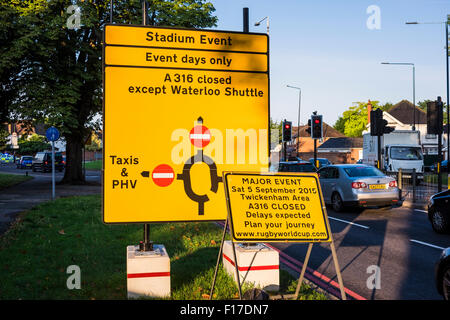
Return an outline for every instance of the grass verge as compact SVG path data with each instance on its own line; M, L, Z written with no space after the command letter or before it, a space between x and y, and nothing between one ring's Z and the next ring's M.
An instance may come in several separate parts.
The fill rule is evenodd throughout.
M28 180L33 179L33 177L24 175L8 174L6 174L0 173L0 190L5 189L17 184Z
M31 210L20 215L19 219L0 239L0 273L3 279L0 283L0 299L126 299L127 294L126 273L126 246L137 243L142 237L142 225L131 224L125 225L103 225L101 214L101 197L96 195L58 199L38 206ZM221 238L222 230L212 223L169 223L151 225L151 240L165 245L171 259L171 281L172 299L208 299ZM214 299L237 299L237 287L232 279L221 267L218 273ZM69 265L78 265L81 270L81 289L68 290L66 284L69 275L66 271ZM281 289L283 293L295 291L296 281L286 272L281 270ZM327 299L304 284L299 299Z
M85 165L84 163L86 170L102 170L102 160L97 160L95 161L86 162Z

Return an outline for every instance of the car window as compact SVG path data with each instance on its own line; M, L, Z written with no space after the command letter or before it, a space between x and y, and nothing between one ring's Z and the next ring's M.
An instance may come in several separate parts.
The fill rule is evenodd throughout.
M35 157L35 158L39 160L43 160L45 155L44 153L37 153Z
M338 168L334 168L336 167L332 168L331 167L330 174L330 178L334 179L338 179L339 177L339 172Z
M384 176L384 174L379 170L374 167L368 166L353 166L355 167L350 167L344 168L344 170L349 177L363 177L380 176Z
M62 161L62 153L58 153L60 152L56 153L55 154L55 161ZM45 153L45 160L47 161L51 161L52 157L52 153Z
M417 147L397 147L397 146L391 148L391 158L397 160L422 160L423 158L421 149Z
M303 164L297 164L289 165L288 170L290 172L316 172L316 171L315 167L311 164L310 163L307 163Z
M320 176L320 178L326 179L330 178L331 169L333 168L324 167L326 168L323 168L318 171Z

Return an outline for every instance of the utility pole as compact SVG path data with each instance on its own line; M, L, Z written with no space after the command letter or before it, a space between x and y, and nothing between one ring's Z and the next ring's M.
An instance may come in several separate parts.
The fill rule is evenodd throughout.
M144 237L144 241L140 243L140 248L138 248L142 251L153 251L153 243L150 239L150 224L144 224L144 229L143 233ZM147 25L148 19L148 5L147 1L143 0L142 2L141 0L142 8L142 23L144 26Z
M442 140L443 118L443 103L440 96L437 97L436 105L438 113L438 126L439 130L438 135L438 192L442 192L442 166L441 168L442 160Z
M449 38L448 27L450 20L450 15L448 15L447 18L447 22L445 23L446 41L446 53L445 51L446 57L446 92L447 114L447 161L449 161L450 159L449 155L450 149L450 116L449 103L450 105L449 98L449 63L448 59L449 55L449 48L448 44L450 40ZM447 185L447 189L449 189L450 183L450 170L448 164L447 165L447 176L448 180Z

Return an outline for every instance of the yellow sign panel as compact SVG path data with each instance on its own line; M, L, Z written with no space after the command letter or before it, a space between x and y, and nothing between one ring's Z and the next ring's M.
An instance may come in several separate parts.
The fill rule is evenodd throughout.
M302 173L298 174L289 173L265 174L238 172L226 172L223 177L227 195L228 208L233 240L249 242L254 241L265 241L274 242L278 241L309 242L327 242L332 241L329 234L327 217L317 174Z
M105 46L104 71L103 150L104 154L103 195L103 218L105 223L137 223L179 221L208 221L225 220L227 215L222 176L223 171L237 170L268 171L269 83L267 72L244 72L182 68L168 68L161 66L148 66L144 67L109 65L111 51ZM223 53L217 51L218 58ZM191 35L198 32L190 30ZM177 54L183 50L176 49Z
M123 25L107 25L105 28L105 43L109 45L141 46L146 47L174 48L221 51L234 51L260 53L268 53L268 36L265 34L250 34L235 32L227 32L207 30L195 30L171 28L165 28Z
M106 64L113 65L152 67L177 68L198 69L235 70L246 71L267 72L267 55L263 54L238 53L230 52L219 53L212 51L177 50L167 49L128 47L107 46L105 49Z

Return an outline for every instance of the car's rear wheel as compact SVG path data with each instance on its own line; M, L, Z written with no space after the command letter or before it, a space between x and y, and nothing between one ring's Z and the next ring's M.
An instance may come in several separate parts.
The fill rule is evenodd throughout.
M449 230L449 225L450 225L448 217L446 215L442 213L440 209L436 209L432 212L431 217L431 222L433 230L438 233L447 233Z
M335 192L332 196L332 204L333 210L337 212L341 212L342 211L344 207L342 199L339 193Z
M443 298L446 300L449 300L450 298L450 263L449 265L448 263L443 272L440 284L441 284Z

